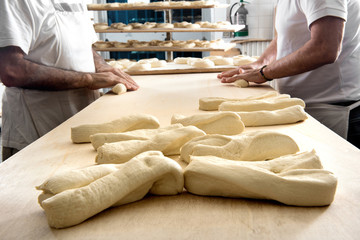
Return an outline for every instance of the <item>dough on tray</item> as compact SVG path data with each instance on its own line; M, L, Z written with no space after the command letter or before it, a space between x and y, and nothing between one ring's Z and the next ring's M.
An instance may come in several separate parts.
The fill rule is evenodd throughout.
M90 142L90 135L93 135L97 133L107 133L124 132L139 129L151 129L158 128L160 125L159 120L155 117L151 115L147 114L134 114L132 115L124 116L116 120L109 122L97 124L84 124L71 128L71 138L74 143Z
M97 149L96 162L100 164L105 163L122 163L128 161L135 156L140 153L146 151L161 151L165 155L175 155L180 153L180 149L185 143L194 138L200 136L204 136L205 134L203 131L193 126L187 126L166 131L159 133L152 137L148 139L144 140L133 140L109 143L107 143Z
M195 138L185 144L181 149L180 155L182 160L186 162L190 162L190 155L199 156L210 155L228 159L230 160L245 161L261 161L299 152L299 148L295 141L289 136L277 132L269 131L255 131L253 132L246 132L232 137L214 134Z
M168 126L155 129L141 129L120 133L98 133L90 136L90 139L93 146L95 150L96 150L104 144L108 143L131 140L145 140L149 139L153 137L157 134L174 129L183 127L183 125L179 124L173 124Z
M151 63L136 63L132 64L131 66L129 66L127 70L131 72L132 71L143 71L150 70L151 68Z
M289 95L283 94L279 95L276 91L269 91L271 92L266 92L265 94L243 98L236 98L236 99L220 97L204 97L199 99L199 109L202 110L209 111L218 110L219 105L224 102L231 101L244 101L260 99L265 99L277 97L282 98L289 98Z
M214 112L210 113L202 113L193 115L187 117L182 115L176 114L172 115L171 124L180 123L185 126L193 125L204 131L205 133L210 134L215 134L232 135L239 134L244 131L245 127L238 114L233 112Z
M159 195L175 195L183 192L184 181L181 166L173 160L163 156L160 152L153 151L143 153L135 157L130 161L124 164L92 166L84 169L66 172L50 178L43 184L36 188L44 191L39 197L39 203L44 210L50 226L56 228L66 228L78 224L108 208L140 200L148 193ZM77 184L80 178L82 184ZM56 186L61 185L61 188Z
M288 124L306 120L307 116L304 110L304 108L298 105L297 105L277 110L269 111L263 111L241 112L237 112L241 118L241 119L246 127L261 126L268 126L273 125Z
M215 66L214 62L210 60L206 59L202 60L204 59L198 59L200 60L192 61L190 65L195 68L211 68Z
M189 192L197 195L230 197L243 198L268 199L274 200L288 205L303 206L320 206L329 205L333 201L337 185L337 178L330 172L323 169L317 155L314 151L297 154L284 156L269 161L251 162L243 162L228 160L212 156L191 156L191 163L184 169L185 187Z
M305 107L305 104L303 100L298 98L281 98L279 99L268 99L256 100L242 101L224 102L219 105L219 111L247 111L276 110L296 105L300 105L301 107Z

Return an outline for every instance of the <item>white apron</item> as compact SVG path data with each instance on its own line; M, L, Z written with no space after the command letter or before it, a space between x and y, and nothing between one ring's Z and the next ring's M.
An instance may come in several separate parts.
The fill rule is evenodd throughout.
M78 89L62 91L44 91L24 89L11 87L5 89L3 97L2 132L2 143L4 147L9 147L20 150L51 130L78 112L99 97L99 92L87 89ZM53 8L51 7L52 12L47 15L49 25L44 28L42 32L49 35L47 43L34 41L28 55L25 57L31 60L46 65L60 68L70 70L86 72L94 72L95 70L91 47L95 35L89 17L86 13L86 5L80 4L76 0L63 2L52 0ZM51 48L46 53L46 49L41 49L47 46ZM55 33L46 33L51 28ZM57 55L51 55L50 51L55 51Z
M348 132L348 128L350 111L354 109L360 105L360 100L348 106L343 106L327 104L321 103L307 104L305 109L307 113L308 113L320 122L326 126L345 139L347 139Z

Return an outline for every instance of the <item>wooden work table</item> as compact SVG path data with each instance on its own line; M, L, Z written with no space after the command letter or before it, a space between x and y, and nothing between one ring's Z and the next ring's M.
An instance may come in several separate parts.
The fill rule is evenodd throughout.
M138 76L133 77L142 87L137 91L120 95L106 94L88 107L0 165L0 239L221 239L360 239L360 151L344 140L310 117L304 123L256 128L247 128L246 131L264 129L282 132L294 138L302 151L314 148L319 155L325 169L333 172L338 178L338 186L334 201L329 207L301 207L287 206L273 201L196 196L185 192L176 196L148 196L143 200L105 211L76 226L60 230L50 228L47 223L45 213L36 201L40 192L34 188L56 172L93 165L96 153L90 144L73 144L70 139L70 127L81 124L106 122L133 113L146 113L154 115L159 119L162 126L169 125L172 114L177 113L187 115L198 113L198 101L200 97L217 96L221 97L238 98L265 93L272 90L268 85L253 85L244 89L222 84L216 78L216 73L190 74ZM185 167L185 163L180 164Z

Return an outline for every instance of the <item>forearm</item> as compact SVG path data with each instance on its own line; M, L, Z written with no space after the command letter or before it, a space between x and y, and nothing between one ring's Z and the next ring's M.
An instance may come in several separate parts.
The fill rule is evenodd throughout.
M103 57L98 54L94 49L93 50L92 48L94 61L96 72L98 72L105 67L110 67L103 58Z

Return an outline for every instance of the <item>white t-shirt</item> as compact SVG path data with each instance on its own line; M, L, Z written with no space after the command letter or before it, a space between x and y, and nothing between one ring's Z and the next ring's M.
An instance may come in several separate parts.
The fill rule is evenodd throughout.
M294 97L302 98L307 103L331 103L360 100L360 5L359 0L334 0L330 1L326 0L279 0L277 6L275 26L278 34L277 45L277 60L290 54L303 46L311 37L309 27L313 22L325 16L335 16L346 20L342 49L338 59L335 63L326 65L312 71L290 77L282 78L277 80L277 85L281 93L287 93Z
M43 65L82 72L95 72L95 68L92 50L92 43L97 39L85 5L82 0L24 0L20 1L6 0L0 0L0 47L19 46L26 55L26 59ZM3 96L2 139L3 146L21 149L49 131L85 107L99 97L99 92L86 89L78 89L63 91L43 91L15 88L6 88Z

